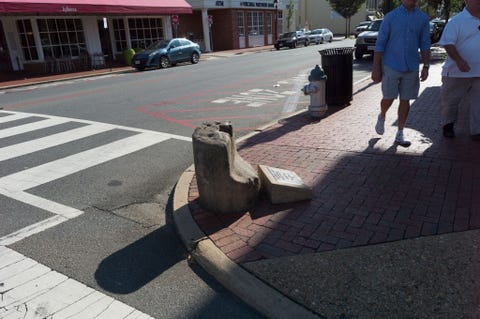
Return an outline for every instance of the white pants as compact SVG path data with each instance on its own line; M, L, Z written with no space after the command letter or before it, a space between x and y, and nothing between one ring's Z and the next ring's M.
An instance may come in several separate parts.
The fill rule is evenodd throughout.
M454 123L457 121L458 109L460 103L464 98L469 107L469 116L470 134L480 134L480 77L464 78L455 78L442 76L441 101L442 124Z

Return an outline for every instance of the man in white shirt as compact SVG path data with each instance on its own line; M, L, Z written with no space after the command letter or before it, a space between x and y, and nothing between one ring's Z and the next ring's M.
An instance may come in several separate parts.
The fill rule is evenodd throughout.
M443 67L442 74L441 105L442 109L443 135L449 138L455 137L454 125L457 119L458 107L461 101L465 98L469 102L470 110L470 133L472 138L476 140L480 140L480 0L465 0L466 7L460 13L455 16L447 23L440 40L438 44L444 47L448 55Z

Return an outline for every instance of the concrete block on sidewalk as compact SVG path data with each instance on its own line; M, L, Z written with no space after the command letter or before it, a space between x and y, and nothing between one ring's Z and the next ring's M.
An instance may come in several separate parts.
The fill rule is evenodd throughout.
M288 203L293 202L311 199L313 195L312 188L305 184L295 172L263 165L258 165L258 174L261 180L261 184L272 204Z

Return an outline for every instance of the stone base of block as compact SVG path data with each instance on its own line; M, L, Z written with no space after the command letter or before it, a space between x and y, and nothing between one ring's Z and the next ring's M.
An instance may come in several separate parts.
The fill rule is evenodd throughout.
M261 180L262 189L265 191L272 204L288 203L293 202L307 200L311 199L313 195L312 188L305 184L295 172L263 165L258 165L258 174Z

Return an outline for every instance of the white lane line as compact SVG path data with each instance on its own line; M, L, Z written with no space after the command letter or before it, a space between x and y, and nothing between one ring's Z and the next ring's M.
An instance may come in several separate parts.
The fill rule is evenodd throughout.
M91 125L88 125L84 127L77 128L44 137L5 147L0 148L0 161L2 161L28 154L45 149L63 144L110 130L114 129L115 126L107 124L95 124Z
M0 113L13 114L27 114L30 116L43 117L47 117L51 119L56 119L61 120L65 122L74 122L88 124L100 124L113 125L115 128L130 131L142 133L160 134L169 138L186 141L190 142L192 141L191 137L187 137L174 134L143 129L128 126L116 125L105 123L94 121L80 119L63 117L35 113L31 113L15 112L11 111L1 110Z
M28 114L17 113L12 115L4 116L0 117L0 123L5 123L21 119L26 118L32 116Z
M138 318L153 319L152 317L89 287L75 280L57 272L5 246L0 246L0 252L2 256L0 267L0 318L36 318L73 319L124 318Z
M52 213L56 215L62 216L67 219L75 218L83 213L82 211L50 200L28 193L23 191L3 189L0 188L0 194L2 194L13 199L20 201L41 209Z
M142 133L101 146L41 165L15 173L0 178L0 189L15 191L16 190L26 190L37 186L63 177L94 166L134 152L147 147L169 139L169 135L146 133Z
M56 215L25 227L12 233L0 238L0 245L10 245L23 239L58 225L68 220L68 219L60 215Z
M70 121L67 119L53 118L46 119L26 124L13 127L0 130L0 138L4 138L24 133L53 126L68 122Z

